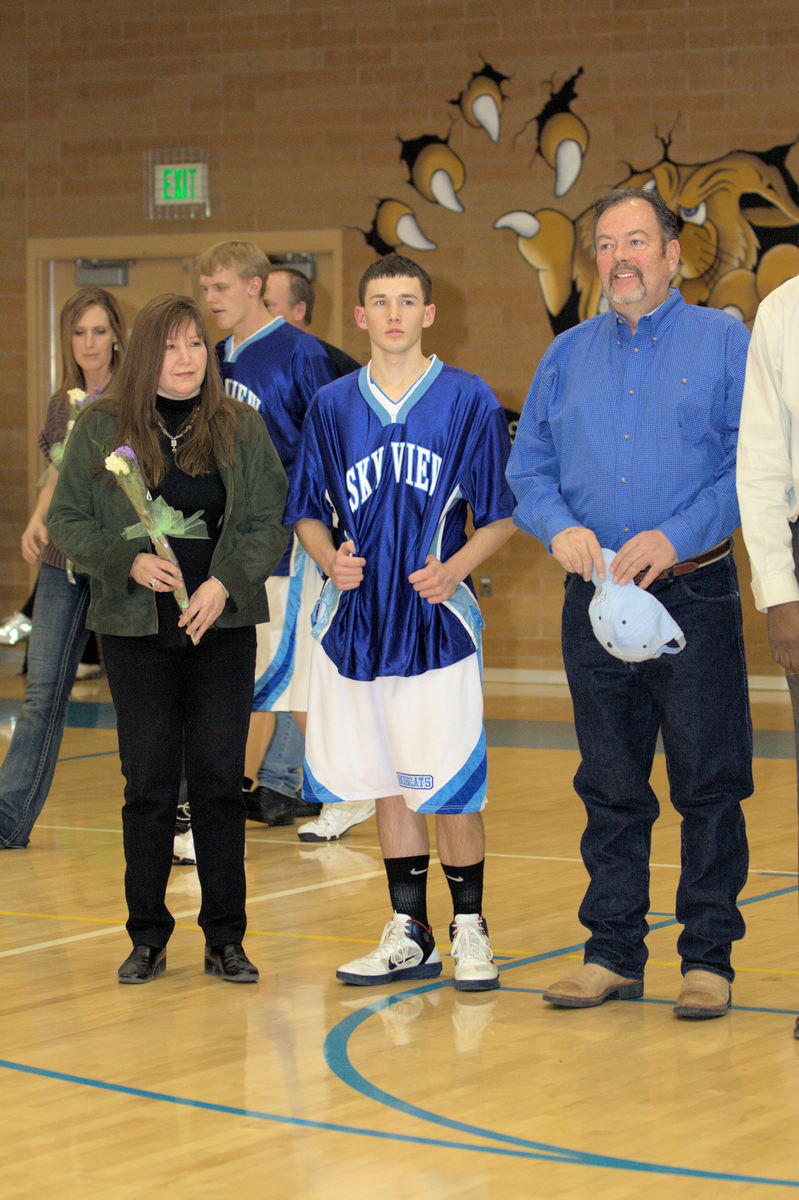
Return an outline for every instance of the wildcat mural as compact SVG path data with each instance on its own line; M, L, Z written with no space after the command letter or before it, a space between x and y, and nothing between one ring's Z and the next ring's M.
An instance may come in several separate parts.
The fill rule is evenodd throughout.
M662 154L651 166L641 169L628 168L615 185L656 189L681 222L681 259L673 281L689 302L725 309L750 324L760 300L786 279L799 273L799 189L793 167L799 158L799 142L762 151L734 149L711 161L688 163L671 158L671 138L659 138ZM533 269L555 334L603 310L606 304L594 265L591 237L593 214L591 206L572 217L563 207L546 205L535 209L512 208L496 217L494 231L511 230L519 253ZM554 198L565 198L580 175L590 144L588 126L572 107L578 99L577 83L584 71L580 68L557 89L550 82L550 94L536 115L525 121L512 140L515 149L534 131L535 151L552 170ZM421 203L438 204L456 217L464 211L465 162L452 145L453 129L445 139L434 133L401 140L400 158L408 170L408 183ZM468 126L484 129L494 147L501 139L507 119L507 97L502 86L512 78L485 62L451 103ZM425 233L414 202L386 196L379 200L365 240L380 255L403 246L416 251L434 252L437 246Z

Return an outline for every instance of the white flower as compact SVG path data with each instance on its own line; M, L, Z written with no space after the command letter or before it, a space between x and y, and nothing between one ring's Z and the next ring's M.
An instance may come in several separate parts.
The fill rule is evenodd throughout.
M130 474L130 465L129 460L121 456L112 453L112 454L105 458L105 467L110 471L116 475L125 475Z
M71 405L80 406L88 397L86 392L79 388L68 389L67 396Z

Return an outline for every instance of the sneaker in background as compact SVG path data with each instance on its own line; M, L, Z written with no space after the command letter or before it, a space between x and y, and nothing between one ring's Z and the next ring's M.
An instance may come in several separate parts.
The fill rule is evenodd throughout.
M82 681L96 679L102 677L104 672L102 666L98 663L86 663L82 662L78 664L76 672L76 681Z
M326 842L338 840L344 833L355 825L368 820L375 812L375 800L366 801L344 801L323 804L321 811L317 819L300 826L298 830L298 839L304 842Z
M173 864L180 865L194 865L196 861L193 838L191 827L190 807L188 801L177 803L176 812L175 833L173 845Z
M0 645L13 646L28 640L32 628L32 621L21 612L16 612L5 619L0 626Z
M173 851L172 862L176 865L196 865L196 859L192 831L190 827L183 833L176 832L173 843Z

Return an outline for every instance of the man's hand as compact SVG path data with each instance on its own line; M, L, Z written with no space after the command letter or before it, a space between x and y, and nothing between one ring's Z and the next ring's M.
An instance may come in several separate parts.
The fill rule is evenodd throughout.
M355 547L353 541L346 541L339 546L326 572L340 590L352 590L358 587L364 578L363 568L367 560L354 554Z
M605 575L605 563L598 540L592 531L582 526L573 526L562 530L552 539L551 552L558 562L569 572L580 574L586 582L591 580L592 568L596 567L599 579L603 579Z
M449 567L430 554L426 558L424 567L412 573L408 578L417 593L431 604L437 604L447 600L452 596L461 580Z
M779 664L790 674L799 674L799 601L792 601L771 607L767 611L767 628L770 647L773 658Z
M614 582L622 586L642 571L647 571L637 586L646 589L661 572L678 561L676 552L670 541L658 530L643 531L624 543L611 563L610 568Z

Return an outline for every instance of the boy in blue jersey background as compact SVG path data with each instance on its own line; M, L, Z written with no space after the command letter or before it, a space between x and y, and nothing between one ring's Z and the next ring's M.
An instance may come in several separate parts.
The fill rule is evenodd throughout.
M336 376L333 364L318 340L270 313L264 303L265 284L271 263L261 248L242 240L215 244L199 257L200 286L215 323L230 334L215 347L226 392L256 408L261 414L287 474L291 471L306 409L316 389ZM298 771L292 769L290 749L294 742L291 726L281 725L275 733L276 712L290 722L292 711L300 729L304 729L307 689L309 638L307 631L309 615L321 585L316 569L294 539L266 585L271 621L258 627L258 658L256 666L256 686L245 767L246 780L255 781L265 756L274 760L269 787L263 785L248 793L248 816L271 825L291 824L296 815L311 815L319 809L297 808L295 794Z
M438 851L454 904L451 934L456 989L487 990L499 985L482 911L485 838L481 813L486 801L486 756L482 717L480 642L482 621L468 575L511 536L513 499L503 477L510 445L504 412L483 380L422 354L421 335L435 320L429 275L416 262L391 254L368 267L360 283L356 322L370 337L371 361L359 371L320 389L308 412L296 459L285 518L327 579L315 612L303 791L306 799L334 803L374 800L393 913L374 952L343 965L336 975L347 984L366 985L437 976L443 968L426 912L429 847L426 813L435 813ZM471 510L475 531L467 537L466 518Z

